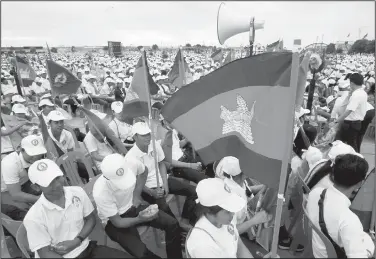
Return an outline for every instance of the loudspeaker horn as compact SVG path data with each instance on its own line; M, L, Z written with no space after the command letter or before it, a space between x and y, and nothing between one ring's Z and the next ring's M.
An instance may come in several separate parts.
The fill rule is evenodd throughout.
M240 16L231 12L231 11L226 8L224 3L222 2L219 7L217 17L217 30L218 40L222 46L226 40L231 37L237 34L245 32L249 32L251 28L251 24L253 17ZM255 21L254 28L256 30L264 28L264 21Z

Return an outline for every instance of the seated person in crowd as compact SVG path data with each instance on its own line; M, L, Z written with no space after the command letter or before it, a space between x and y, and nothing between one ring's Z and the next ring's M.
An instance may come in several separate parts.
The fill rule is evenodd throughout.
M234 215L244 207L245 201L231 190L222 179L216 178L209 178L199 182L197 186L198 201L202 214L187 238L186 247L187 253L189 258L254 258L245 245L240 237L237 229Z
M237 228L240 235L244 233L249 230L252 226L267 222L271 219L271 215L269 215L264 211L256 212L253 218L248 212L248 203L256 194L260 192L262 193L266 191L266 186L261 184L259 185L253 185L252 181L241 171L239 161L236 157L229 156L223 158L218 164L216 168L216 173L217 177L222 179L225 183L230 188L232 192L240 196L244 201L244 207L239 211L235 213L234 219L237 225Z
M92 122L88 122L89 131L84 139L84 143L87 149L95 163L97 168L100 169L100 165L103 160L107 155L115 153L113 151L105 141L101 134L97 131ZM101 118L102 119L105 117Z
M368 169L368 164L366 160L354 154L347 154L339 156L335 159L331 174L334 185L327 188L316 188L309 193L307 208L308 215L313 224L322 231L322 232L331 242L335 248L338 258L365 258L372 257L375 248L371 237L363 231L363 226L357 215L352 212L349 207L351 203L349 199L353 192L359 188L366 176ZM313 253L315 258L327 258L328 256L324 243L317 234L313 231L312 242Z
M88 196L82 188L77 186L64 186L64 180L63 173L54 161L47 159L44 159L34 162L30 167L29 173L30 181L34 184L41 190L42 194L36 203L29 210L23 222L25 226L30 250L36 254L35 258L131 258L126 253L107 247L97 245L95 241L90 241L88 237L95 227L96 223L94 208Z
M113 112L114 116L114 118L109 124L109 128L114 132L115 136L121 140L125 145L127 147L132 147L134 143L134 141L132 137L132 125L129 124L124 121L123 121L122 117L123 103L119 101L118 101L111 103L111 108Z
M2 159L1 164L1 201L2 205L6 204L14 206L21 210L25 210L29 209L30 205L36 202L39 198L40 192L34 189L28 177L28 170L32 163L43 158L47 151L43 143L43 139L40 137L33 134L22 139L21 144L21 151L11 153ZM4 205L2 208L2 212L12 218L15 211L7 211Z
M180 234L180 228L177 220L164 212L157 209L154 213L150 214L145 212L149 205L140 197L148 175L148 170L146 166L138 160L130 158L125 158L119 154L112 154L105 157L101 165L102 176L98 178L93 187L93 195L98 211L99 217L105 225L106 234L114 241L120 244L129 253L137 258L160 258L149 250L141 240L137 227L141 225L148 225L165 231L166 250L168 258L182 258Z
M55 106L50 99L42 99L39 103L38 105L40 110L41 110L40 114L44 120L44 121L48 126L48 121L47 117L51 111L55 110L56 109Z
M166 201L166 197L169 193L184 196L186 196L186 198L182 213L182 218L191 222L195 222L196 218L195 211L197 195L196 194L195 187L185 182L179 180L172 176L168 177L165 161L165 155L160 144L156 140L156 152L153 150L151 142L151 131L147 124L142 122L136 122L132 128L132 135L135 140L135 144L128 152L124 158L133 158L142 162L148 169L148 176L142 196L145 200L151 204L158 204L158 207L163 211L169 214L170 216L175 217ZM157 155L158 169L156 169L154 155ZM157 181L158 176L159 183L162 188L158 188Z

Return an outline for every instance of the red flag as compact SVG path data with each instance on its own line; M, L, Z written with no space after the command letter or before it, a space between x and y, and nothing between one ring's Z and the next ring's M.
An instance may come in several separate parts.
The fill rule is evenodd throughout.
M159 87L157 86L149 72L149 69L147 63L146 54L144 50L142 56L139 60L136 66L131 84L127 93L124 103L122 114L124 119L128 120L143 116L148 116L149 112L148 106L150 101L150 95L154 95L158 93ZM146 67L144 67L143 62L143 58L145 61ZM149 90L146 88L149 87Z
M288 148L285 137L290 133L286 124L288 116L292 116L292 106L295 102L294 95L295 87L290 87L290 82L292 63L292 53L286 52L272 52L248 57L234 61L220 68L177 91L165 104L161 112L164 118L190 141L199 154L205 165L218 160L226 156L234 156L239 159L242 170L261 182L271 187L275 187L279 180L283 158Z
M20 78L21 78L22 82L22 86L24 86L26 87L32 84L34 81L36 77L36 73L32 67L31 67L26 59L18 56L16 56L16 63L17 73Z
M221 62L223 58L223 54L222 49L218 49L211 55L211 59L212 58L214 62Z
M186 84L185 79L187 78L187 74L189 70L189 66L182 54L180 49L179 49L176 55L173 66L172 66L171 70L168 75L168 82L172 84L178 88L180 88Z
M51 83L51 89L54 95L57 96L61 94L71 94L76 93L81 84L81 81L67 69L64 67L51 60L46 60L48 73Z

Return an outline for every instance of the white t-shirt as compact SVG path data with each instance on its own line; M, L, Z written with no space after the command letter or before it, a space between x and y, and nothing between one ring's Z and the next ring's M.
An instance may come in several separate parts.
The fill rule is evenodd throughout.
M109 218L117 214L121 215L130 209L133 205L133 194L136 184L136 180L128 189L124 190L119 189L116 187L108 180L102 176L100 176L95 183L93 189L93 195L95 202L97 206L98 215L104 225L107 224ZM145 167L140 161L133 159L124 159L124 161L130 170L126 173L133 173L137 176L145 172Z
M239 239L239 234L234 221L229 225L224 225L220 228L218 228L211 223L204 215L198 221L189 236L187 242L187 248L189 255L193 258L237 258L238 243ZM197 228L202 228L200 229L195 229ZM206 230L205 231L201 230L202 229Z
M113 153L112 149L104 142L102 143L97 140L93 135L91 132L89 132L84 139L84 143L89 153L91 153L97 151L99 155L104 156L104 157ZM96 165L100 170L100 166L101 162L96 160L95 161Z
M34 81L30 87L30 90L34 91L37 95L38 94L42 93L46 91L42 86L43 85L39 86L38 86Z
M74 141L74 139L71 133L72 132L66 131L68 130L63 129L60 137L60 141L56 140L51 131L51 128L49 128L48 131L50 136L54 141L60 148L64 153L68 153L68 149L73 149L75 144Z
M84 218L90 215L95 210L89 198L86 193L81 187L73 186L68 187L64 187L65 199L66 197L65 208L62 208L48 201L43 194L27 213L23 222L27 231L27 236L29 244L30 250L35 253L35 258L40 258L36 251L44 247L57 244L61 242L74 239L81 231L84 225ZM78 247L62 256L65 258L74 258L78 256L86 249L89 244L89 238L86 238Z
M6 185L20 183L21 186L26 183L29 179L28 177L27 170L25 170L31 166L32 165L25 161L22 154L21 153L13 152L8 155L2 159L1 164L1 192L3 192L7 191Z
M130 158L134 158L137 159L143 163L148 169L148 177L145 186L149 188L156 188L157 186L156 170L155 166L154 153L152 147L152 143L150 143L148 153L145 153L140 150L136 144L129 150L125 157L126 159ZM158 163L164 160L165 156L162 148L160 144L160 141L156 141L157 159ZM163 182L160 173L158 174L160 186L161 185L162 187Z
M361 122L364 118L367 110L367 93L362 89L356 89L352 94L350 98L349 103L347 106L346 110L351 110L352 112L345 119L345 120L352 121L356 121L360 120Z
M10 152L14 151L14 150L11 139L10 139L9 135L5 136L1 135L1 154ZM6 130L5 126L4 126L0 128L3 130Z
M351 202L347 197L333 186L330 186L327 190L324 202L324 218L327 229L330 236L339 246L344 248L348 258L367 258L368 254L367 250L369 250L372 255L374 251L374 246L371 237L366 234L363 230L363 227L357 215L353 213L350 209ZM319 222L319 210L318 203L321 194L324 189L319 187L313 189L309 194L307 206L308 215L313 224L320 229ZM327 258L327 254L325 245L318 235L314 231L312 234L312 243L313 253L315 258Z
M131 138L132 136L132 126L124 122L120 121L116 118L114 118L108 125L110 129L114 132L115 136L121 140L123 143L127 138Z
M349 92L348 91L344 91L342 96L338 97L335 101L332 111L331 116L331 118L336 119L337 119L342 115L346 108L344 107L345 103L344 101L345 101L348 96Z

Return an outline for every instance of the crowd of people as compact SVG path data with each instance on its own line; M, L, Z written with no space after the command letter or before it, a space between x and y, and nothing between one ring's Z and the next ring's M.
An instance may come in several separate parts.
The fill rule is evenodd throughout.
M143 116L130 123L121 116L124 103L135 98L130 88L140 52L127 50L122 57L114 57L101 53L52 53L52 59L70 71L82 82L76 94L52 96L44 54L30 54L26 57L38 76L28 85L22 85L20 94L15 84L20 84L13 58L2 54L1 87L1 213L14 220L22 221L26 229L30 252L37 258L61 257L68 258L160 258L141 239L138 226L149 226L165 231L166 254L168 258L202 258L211 257L250 258L254 256L245 244L244 239L256 240L257 230L265 226L273 226L276 211L262 206L262 200L271 189L251 177L253 172L243 172L236 157L225 157L208 165L203 163L189 141L160 115L163 105L179 88L170 82L168 76L174 61L176 50L169 50L167 54L157 51L148 54L149 73L159 88L158 93L152 96L153 122ZM308 72L303 105L298 107L295 113L296 132L292 148L291 162L278 243L280 249L289 249L295 234L289 232L289 216L295 215L305 199L307 218L333 243L338 257L365 258L374 256L375 238L350 208L351 202L372 170L360 151L364 136L375 117L375 57L370 55L341 55L327 55L324 70L313 74ZM61 156L75 150L89 154L89 159L96 176L91 197L81 186L72 186L64 168L51 159L46 159L47 150L41 132L43 122ZM85 128L66 129L70 119L81 116L79 106L91 107L95 104L102 108L90 110L106 123L127 150L127 154L119 154L101 133L93 122L88 120ZM220 67L223 61L215 62L205 53L183 51L189 70L186 79L186 85ZM103 227L107 236L122 247L122 251L98 244L89 238L95 227ZM312 238L313 257L327 259L326 245L315 231ZM185 200L181 215L174 215L167 198L171 194L184 196ZM91 182L85 163L77 158L75 165L84 183ZM312 110L305 109L312 80L316 82ZM172 155L166 154L165 145L171 145ZM307 249L303 243L298 246L298 252ZM236 50L235 59L241 58L243 53ZM97 216L103 226L96 226ZM76 141L83 147L77 150ZM172 143L166 144L171 136ZM37 110L31 107L35 102Z

